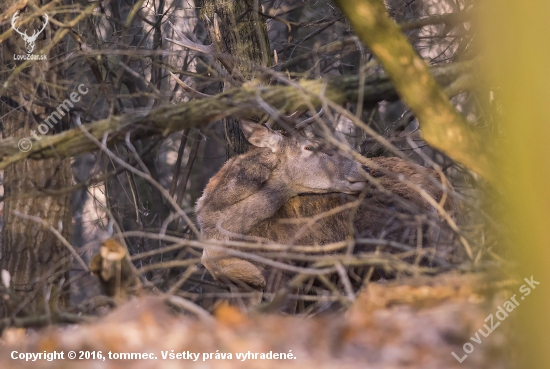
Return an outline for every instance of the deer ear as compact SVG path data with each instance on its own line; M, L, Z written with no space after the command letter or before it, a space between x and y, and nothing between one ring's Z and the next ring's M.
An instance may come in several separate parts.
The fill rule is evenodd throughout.
M279 150L282 139L281 135L267 127L260 124L248 121L241 121L241 128L245 137L250 144L257 147L269 148L272 152L276 152Z

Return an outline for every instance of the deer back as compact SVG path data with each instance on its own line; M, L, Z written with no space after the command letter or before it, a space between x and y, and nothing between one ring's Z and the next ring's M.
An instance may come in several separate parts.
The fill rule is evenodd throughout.
M416 233L419 223L413 217L426 213L435 213L435 210L429 202L410 186L411 182L438 203L443 199L442 207L453 215L456 206L451 195L444 196L443 192L433 181L440 182L436 172L416 165L411 165L398 158L379 157L371 159L378 169L371 169L370 173L379 183L382 190L374 186L370 186L363 201L357 204L358 197L341 194L311 194L296 196L288 200L271 219L258 225L250 234L267 238L282 243L290 243L298 245L319 245L342 241L349 237L380 238L410 243L408 237L416 242ZM454 191L449 186L449 192ZM348 206L354 203L358 206ZM430 238L428 242L436 241ZM430 232L429 228L423 231Z

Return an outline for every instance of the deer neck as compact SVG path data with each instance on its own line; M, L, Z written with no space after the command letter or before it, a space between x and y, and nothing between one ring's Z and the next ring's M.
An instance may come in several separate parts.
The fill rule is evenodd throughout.
M266 181L256 183L248 178L243 179L233 173L231 165L228 161L227 174L223 168L211 181L215 186L207 186L207 190L198 202L196 210L199 223L203 237L218 239L238 238L239 235L247 235L259 224L269 219L295 194L284 180L283 172L275 168L271 173ZM242 168L243 163L237 163Z
M237 238L242 235L247 235L259 224L271 218L283 205L291 196L288 191L275 182L267 182L261 189L248 197L214 213L209 215L212 217L204 227L201 223L201 230L207 238L225 239L232 238Z

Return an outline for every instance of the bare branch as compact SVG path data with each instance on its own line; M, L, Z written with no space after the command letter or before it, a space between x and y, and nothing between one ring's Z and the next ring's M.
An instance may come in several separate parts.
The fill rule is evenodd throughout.
M180 37L180 44L176 41L166 38L167 40L179 45L180 46L184 47L207 54L210 54L216 52L214 44L208 45L202 45L194 42L188 39L181 30L169 21L170 26L174 29L175 33Z
M193 89L178 78L175 74L170 71L169 72L172 77L173 77L177 84L181 87L193 97L193 98L198 99L202 99L207 98L212 96L200 92Z
M422 129L424 139L434 147L443 151L452 158L489 179L493 179L491 160L487 148L487 140L466 121L456 110L431 74L426 64L418 55L394 21L390 19L382 2L378 0L342 1L336 1L349 19L358 36L373 52L391 78L403 100L407 103L418 118Z
M191 312L198 316L203 322L210 324L215 324L215 319L205 310L199 306L192 302L179 296L175 296L171 295L171 296L166 297L166 301L172 305L183 309Z
M302 121L298 123L295 127L296 130L302 130L308 126L313 123L319 118L323 115L324 112L322 108L321 108L318 113L313 116Z
M86 126L87 132L96 139L101 139L106 132L110 132L107 143L123 142L128 131L132 131L132 140L157 134L165 135L218 120L229 116L244 117L265 113L258 105L258 96L272 107L288 114L301 110L319 109L323 103L317 98L312 97L309 101L304 100L304 90L309 91L311 96L318 95L326 87L325 97L338 105L347 102L356 102L359 79L356 75L322 80L303 80L296 83L302 90L297 89L293 86L283 86L279 85L264 87L258 90L245 87L232 89L211 97L179 104L165 106L146 113L133 113L101 119ZM26 152L19 151L17 138L0 139L0 170L10 164L27 158L36 159L72 156L96 150L98 146L93 142L80 129L76 128L54 135L43 136L40 141L33 142L32 148ZM364 100L367 107L384 100L395 102L399 97L386 75L376 75L366 78L364 88ZM474 62L461 62L433 68L433 74L442 86L449 86L460 76L472 69ZM474 82L470 77L470 88ZM461 84L462 88L466 88L467 84Z
M112 159L129 171L140 176L153 185L171 204L175 212L183 218L187 224L196 235L200 235L194 224L179 206L172 196L156 181L152 178L150 174L142 172L133 167L117 156L110 150L106 147L104 143L98 140L81 124L79 116L76 116L75 122L80 130L84 133L85 136L95 144ZM105 132L104 136L108 135L108 132Z

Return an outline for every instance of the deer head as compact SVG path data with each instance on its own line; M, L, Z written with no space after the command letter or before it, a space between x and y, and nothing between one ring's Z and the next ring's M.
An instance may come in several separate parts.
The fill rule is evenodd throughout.
M47 14L43 15L45 20L41 29L39 30L34 30L31 36L27 35L27 31L23 32L19 31L19 27L16 27L15 24L16 20L18 17L19 12L18 11L13 15L11 23L12 27L18 34L22 36L23 40L25 41L26 49L27 53L30 54L34 51L35 42L40 34L43 32L47 24L48 24L49 18Z
M340 192L350 194L356 194L362 191L366 185L366 177L361 172L361 165L341 152L320 142L308 138L296 131L291 134L282 133L252 122L242 122L241 127L244 134L249 143L256 147L269 149L277 158L278 163L273 173L279 183L283 183L290 188L293 194L322 193Z

